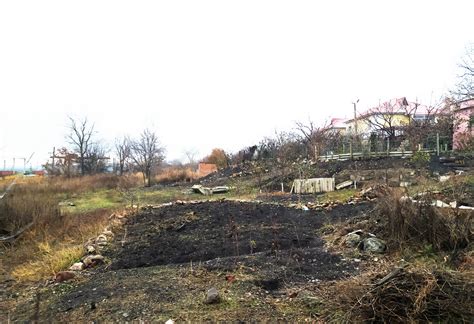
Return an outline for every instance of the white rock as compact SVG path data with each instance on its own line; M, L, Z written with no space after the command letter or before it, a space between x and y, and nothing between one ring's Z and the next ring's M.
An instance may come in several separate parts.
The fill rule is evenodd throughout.
M85 266L84 263L80 262L76 262L78 263L75 263L68 269L74 271L79 271L83 270Z
M101 255L88 255L90 256L86 256L83 260L85 267L91 267L100 264L104 263L105 258Z
M439 182L444 182L448 181L451 177L449 176L440 176L439 178Z
M103 234L99 235L96 239L96 244L100 246L104 246L107 245L107 240L108 242L107 236Z
M104 230L102 234L103 236L104 234L107 238L107 236L112 237L114 236L113 232L109 230Z
M170 319L166 321L165 324L175 324L175 321L171 319Z

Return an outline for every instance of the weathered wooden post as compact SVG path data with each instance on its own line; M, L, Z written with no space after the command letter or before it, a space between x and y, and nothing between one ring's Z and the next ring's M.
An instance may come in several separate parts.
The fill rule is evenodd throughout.
M441 155L440 154L440 142L439 133L436 133L436 143L437 149L436 153L437 151L437 156Z

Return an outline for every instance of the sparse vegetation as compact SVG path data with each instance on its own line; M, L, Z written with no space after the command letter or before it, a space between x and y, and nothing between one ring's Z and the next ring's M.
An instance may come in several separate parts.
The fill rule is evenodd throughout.
M331 322L376 322L395 323L420 322L470 322L474 315L471 305L474 300L470 294L474 289L472 281L468 274L443 271L417 267L391 267L385 266L384 269L373 269L360 276L336 282L334 286L326 286L318 290L326 307L322 310L324 319ZM384 282L386 275L394 274Z
M156 177L155 175L155 181L158 183L163 183L167 184L171 183L190 182L196 180L198 177L196 172L187 167L176 166L172 166L162 170Z
M432 195L428 194L424 195L418 202L413 202L398 194L391 192L391 194L380 200L377 207L379 216L382 222L384 222L385 235L401 247L405 245L412 246L420 244L428 244L438 251L443 250L455 250L465 248L473 240L471 229L474 214L470 211L464 211L454 208L437 208L431 205L433 200Z

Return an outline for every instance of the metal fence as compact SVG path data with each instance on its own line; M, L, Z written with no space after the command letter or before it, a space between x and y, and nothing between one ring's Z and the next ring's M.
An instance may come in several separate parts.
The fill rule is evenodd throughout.
M346 138L340 141L327 146L324 154L317 156L321 160L341 160L359 158L364 158L388 156L399 157L407 157L412 156L414 152L421 151L438 155L452 150L452 138L448 136L442 136L435 134L425 138L423 142L414 146L406 139L399 137L394 139L373 137L357 139L351 138Z

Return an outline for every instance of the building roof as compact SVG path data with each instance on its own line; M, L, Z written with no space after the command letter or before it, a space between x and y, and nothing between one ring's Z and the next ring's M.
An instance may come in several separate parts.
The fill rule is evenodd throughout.
M406 114L414 115L426 115L433 114L435 110L434 107L431 107L417 103L413 102L409 102L404 96L400 98L395 98L385 102L381 103L377 106L368 109L358 114L358 118L364 118L375 115L382 114L408 115ZM353 119L348 119L345 123L353 121Z
M344 118L332 118L329 125L329 128L346 128L346 123L348 119Z
M474 99L466 99L458 102L459 107L458 110L470 109L474 108Z

